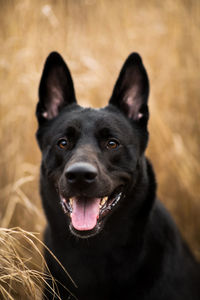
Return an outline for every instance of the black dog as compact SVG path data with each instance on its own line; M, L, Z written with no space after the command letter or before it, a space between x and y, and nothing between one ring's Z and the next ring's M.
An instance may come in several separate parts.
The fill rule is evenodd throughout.
M168 213L156 197L156 183L152 167L144 155L148 140L147 124L149 116L147 102L149 90L148 77L139 55L134 53L129 56L122 69L107 107L100 109L83 108L77 104L71 75L65 63L59 54L54 52L47 58L39 88L39 102L37 108L37 115L39 126L37 137L42 153L41 178L41 195L48 223L45 235L45 242L69 273L76 284L76 288L61 267L47 251L45 255L49 269L58 283L56 292L63 299L98 300L126 299L145 300L200 300L200 277L199 266L182 239L176 226ZM47 299L59 299L52 296L47 283L45 294ZM72 291L73 297L66 289Z

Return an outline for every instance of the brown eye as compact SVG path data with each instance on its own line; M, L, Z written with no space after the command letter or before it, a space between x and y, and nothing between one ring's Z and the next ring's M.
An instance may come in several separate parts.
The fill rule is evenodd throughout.
M106 146L107 149L113 150L118 148L119 144L120 143L116 140L114 139L110 139L112 140L107 141Z
M69 143L67 139L60 139L57 144L59 148L63 149L67 149L69 145Z

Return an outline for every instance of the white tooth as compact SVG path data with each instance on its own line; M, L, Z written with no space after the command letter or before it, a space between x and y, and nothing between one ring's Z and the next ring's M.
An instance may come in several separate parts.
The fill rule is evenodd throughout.
M108 200L108 196L107 196L103 198L102 197L101 204L99 205L103 206L106 202Z
M70 204L72 208L73 205L73 198L69 198Z

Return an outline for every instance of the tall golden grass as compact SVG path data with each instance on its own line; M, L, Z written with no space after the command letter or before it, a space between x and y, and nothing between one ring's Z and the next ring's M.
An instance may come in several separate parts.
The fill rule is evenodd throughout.
M57 296L57 299L62 300L57 292L57 283L51 274L46 263L43 255L40 249L42 246L48 250L54 258L61 266L74 285L77 286L66 270L61 264L50 250L38 239L37 235L19 228L15 228L9 229L1 228L0 232L0 293L1 299L6 299L13 300L20 299L33 300L41 299L43 295L43 286L45 285L52 295ZM52 287L48 284L48 280L52 281L53 285ZM74 297L73 299L77 298L66 288Z
M40 299L41 290L36 278L41 276L42 269L34 266L41 265L39 252L33 246L31 253L36 263L30 267L23 259L26 236L33 239L28 230L42 233L45 223L38 192L38 182L40 154L35 141L36 122L34 114L37 97L37 91L45 57L53 50L59 51L65 58L72 72L75 83L76 93L80 104L98 107L106 104L123 62L130 52L137 51L142 55L144 63L148 71L151 83L150 105L151 117L149 128L150 132L150 141L148 155L154 164L157 175L159 196L174 216L182 233L189 243L196 256L200 259L200 183L200 162L199 157L200 135L199 114L200 108L200 2L196 0L169 0L165 1L151 0L128 0L122 1L112 0L72 0L60 1L2 0L0 14L0 40L1 44L0 67L0 83L1 87L0 106L0 138L1 142L0 169L0 227L0 239L5 247L4 254L0 251L0 265L4 265L5 260L9 265L1 271L2 276L11 274L9 286L15 286L14 293L12 288L5 290L4 278L0 277L0 295L6 299L24 299L24 293L32 293L32 299ZM17 226L23 228L24 237L20 244L22 248L16 259L21 259L20 263L15 264L9 259L19 248L18 235L12 240L12 231L4 229ZM24 290L16 282L22 280ZM20 269L23 264L24 270Z

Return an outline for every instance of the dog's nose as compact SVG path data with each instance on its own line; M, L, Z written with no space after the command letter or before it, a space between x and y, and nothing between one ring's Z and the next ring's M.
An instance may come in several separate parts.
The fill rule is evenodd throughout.
M68 167L65 173L68 183L72 184L76 184L80 183L85 184L89 184L94 182L97 175L97 170L94 166L89 163L82 162L78 162L73 164Z

